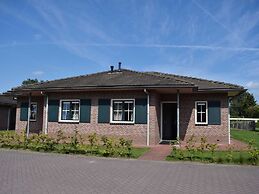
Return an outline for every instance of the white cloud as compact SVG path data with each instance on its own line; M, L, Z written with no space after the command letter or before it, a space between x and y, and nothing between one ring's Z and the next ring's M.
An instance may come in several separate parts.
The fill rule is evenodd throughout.
M32 74L36 76L39 75L37 76L44 74L44 72L42 71L34 71Z
M257 82L256 82L251 81L247 83L246 86L250 89L259 89L259 83Z

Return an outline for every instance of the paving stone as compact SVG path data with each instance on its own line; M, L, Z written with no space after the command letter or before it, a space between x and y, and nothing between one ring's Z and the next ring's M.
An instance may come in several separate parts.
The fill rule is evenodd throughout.
M188 163L157 161L131 160L125 159L111 159L90 157L71 155L67 155L8 150L0 149L0 194L43 194L47 193L54 194L109 193L119 194L120 193L147 193L151 194L168 193L179 193L183 194L188 193L197 194L225 193L232 194L247 194L258 193L259 187L259 168L251 166L242 166Z

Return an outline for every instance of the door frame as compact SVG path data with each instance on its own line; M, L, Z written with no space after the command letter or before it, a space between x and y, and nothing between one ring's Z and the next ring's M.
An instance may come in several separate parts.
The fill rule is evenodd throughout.
M163 141L169 142L173 140L164 140L163 137L163 104L168 104L166 103L171 104L169 103L173 104L176 104L177 106L177 108L175 109L178 109L178 102L176 101L161 101L160 104L160 143ZM177 120L179 120L179 118L178 111L176 110L177 112ZM177 125L177 131L179 130ZM177 134L179 134L178 131Z

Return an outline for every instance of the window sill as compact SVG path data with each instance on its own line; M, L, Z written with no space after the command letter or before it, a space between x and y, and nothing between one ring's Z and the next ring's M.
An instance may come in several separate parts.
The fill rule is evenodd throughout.
M195 126L208 126L208 123L195 123Z
M112 125L133 125L136 123L132 122L115 122L113 121L109 123Z
M59 120L58 123L79 123L79 119L78 121L76 120L77 121L71 120Z

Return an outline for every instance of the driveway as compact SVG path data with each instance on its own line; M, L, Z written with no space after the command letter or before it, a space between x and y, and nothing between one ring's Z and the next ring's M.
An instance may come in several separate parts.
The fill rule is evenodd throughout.
M136 194L141 193L152 193L156 194L161 193L200 193L230 193L241 194L258 193L259 185L259 168L250 166L241 166L209 165L200 164L180 163L175 163L160 161L128 160L122 159L110 159L68 155L37 153L22 151L13 151L0 149L0 194L16 194L28 194L49 193L53 194L60 193L64 194L91 193L132 193Z

